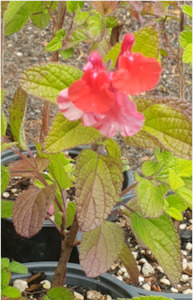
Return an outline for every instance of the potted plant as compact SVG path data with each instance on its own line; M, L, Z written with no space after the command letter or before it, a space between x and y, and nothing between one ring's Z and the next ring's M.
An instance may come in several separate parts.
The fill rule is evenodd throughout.
M19 79L20 85L14 97L10 113L10 123L15 141L10 143L5 136L6 122L3 114L2 120L3 128L2 149L10 148L20 156L21 160L3 168L3 188L7 185L10 175L18 174L32 178L32 184L28 190L22 192L13 203L3 202L4 210L11 214L16 233L25 238L33 238L41 229L46 218L56 227L60 234L62 247L60 258L54 272L51 291L55 291L51 298L56 299L61 292L63 298L70 293L64 286L66 278L68 261L73 247L79 245L79 253L80 265L88 278L96 277L107 271L117 257L123 262L134 284L138 281L139 271L132 253L124 241L124 232L118 225L106 220L117 202L124 206L115 211L127 219L138 242L149 248L161 265L173 285L178 284L182 271L180 243L172 218L180 219L182 211L191 206L190 196L191 166L191 121L189 103L180 99L171 99L136 96L155 87L160 80L161 66L157 59L159 54L159 36L154 26L146 26L133 34L127 33L122 40L108 51L103 60L97 50L93 51L88 57L82 71L70 65L56 62L33 66L22 73ZM34 156L23 134L24 107L28 93L58 105L59 111L48 132L43 128L40 143L35 143L37 155ZM143 147L149 145L154 149L155 160L144 163L142 168L143 176L135 175L136 183L122 191L123 176L122 153L114 138L118 131L126 143ZM69 174L65 168L66 164L65 150L80 146L89 144L90 148L82 149L77 158L75 164L75 194L73 200L68 202ZM60 4L60 12L66 7L80 18L81 2L62 2ZM54 39L48 48L59 40L65 46L73 36L71 31L66 38L64 31L54 31ZM127 204L119 200L121 197L135 187L137 198ZM88 31L98 33L98 28L93 30L93 20L105 21L96 13L85 25ZM53 3L45 9L52 15ZM81 241L76 240L78 230L82 233ZM28 156L22 153L16 146L27 151ZM107 11L103 2L101 15ZM112 4L105 4L112 11ZM173 194L168 196L168 190L172 190ZM141 48L141 39L146 42ZM7 11L13 10L11 3ZM24 6L29 11L27 1ZM12 18L8 12L6 18ZM110 60L111 64L103 65ZM49 216L54 214L54 220ZM133 295L128 292L128 297Z

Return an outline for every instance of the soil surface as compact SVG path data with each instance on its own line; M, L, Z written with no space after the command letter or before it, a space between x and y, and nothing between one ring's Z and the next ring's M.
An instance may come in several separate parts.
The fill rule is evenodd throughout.
M7 118L9 117L9 108L14 94L18 86L18 79L20 75L24 70L32 65L52 61L52 54L45 51L44 47L52 38L52 20L46 29L42 30L35 27L29 20L26 25L18 32L10 36L6 36L4 42L4 47L5 51L4 58L4 81L5 97L3 105L3 110ZM137 260L140 272L140 279L139 286L147 290L191 293L192 289L191 276L192 268L191 266L192 256L191 252L192 248L190 232L192 228L192 214L189 210L184 213L184 218L179 227L179 232L181 239L181 246L183 257L183 274L180 283L177 287L172 287L170 283L162 279L167 279L163 271L149 250L144 249L137 244L129 227L125 220L120 217L116 220L124 229L126 234L126 240ZM166 25L169 47L165 39L160 25L157 26L160 33L161 48L168 52L168 56L162 58L162 73L160 81L154 90L143 95L151 95L161 97L180 97L179 84L179 75L180 71L179 66L178 50L179 50L178 38L180 31L179 21L170 20ZM44 108L44 102L32 96L29 96L26 114L25 129L28 142L39 140ZM153 159L153 154L152 149L139 149L124 144L120 136L118 134L115 139L119 144L122 150L123 156L128 159L131 170L140 172L142 163L149 159ZM82 68L88 57L89 45L85 43L82 43L75 49L73 57L66 61L60 55L58 61L72 65L78 68ZM118 11L119 18L123 21L123 26L120 41L125 33L137 31L142 25L136 19L123 9ZM185 86L184 97L186 101L191 102L192 98L192 72L190 67L185 64L185 71L184 78ZM113 275L129 284L131 284L127 271L118 260L113 265L109 271ZM50 112L49 123L51 124L59 109L54 105L50 105ZM145 275L143 271L144 264L150 264L153 269L149 275ZM68 29L71 23L71 16L67 13L65 21L64 28ZM24 189L29 184L25 178L20 184L20 188ZM15 196L10 187L10 201ZM170 13L177 14L177 10L173 8ZM184 21L189 22L186 16ZM85 9L88 5L86 2ZM148 22L152 21L149 18ZM190 4L190 2L185 3Z

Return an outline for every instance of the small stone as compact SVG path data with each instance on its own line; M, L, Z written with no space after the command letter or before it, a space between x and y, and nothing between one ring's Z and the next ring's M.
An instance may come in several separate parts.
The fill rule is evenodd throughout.
M188 253L186 252L188 251L182 250L181 249L181 253L185 256L187 256Z
M112 266L111 264L111 270L115 270L117 268L117 264L115 262Z
M162 273L164 273L164 271L162 267L161 266L157 266L157 270L161 272Z
M123 271L122 270L118 270L117 275L122 275L123 273Z
M187 260L184 258L182 262L183 270L186 270L188 266Z
M144 277L140 276L138 278L139 283L142 282L144 282Z
M186 289L188 290L184 290L183 293L184 294L192 294L192 289Z
M155 271L151 265L147 262L145 263L144 264L142 268L142 273L146 276L151 275L149 274L154 274L155 272Z
M189 251L193 250L192 249L192 245L189 241L186 245L185 249Z
M17 288L22 294L24 292L27 287L28 289L28 285L27 281L19 279L16 279L13 283L13 287Z
M142 258L138 261L141 263L147 263L147 260L144 258Z
M8 192L4 192L3 195L4 198L9 198L10 194Z
M140 265L137 265L139 271L141 274L141 269L142 269Z
M192 262L188 262L187 264L187 268L190 270L192 270Z
M177 284L177 288L179 289L183 286L181 284Z
M115 277L121 281L123 281L123 280L122 276L119 275Z
M182 274L181 279L180 277L181 282L185 282L184 283L188 281L189 280L189 276L186 274Z
M142 288L145 290L150 291L151 289L150 285L147 283L146 283L142 285Z
M138 252L136 252L132 251L132 253L135 259L137 259L138 255Z
M20 52L16 52L16 55L20 57L24 55Z
M185 230L187 226L184 222L182 225L181 223L179 227L181 230Z
M87 294L87 298L90 300L99 300L102 296L102 294L96 291L90 290L92 291L88 291Z
M173 287L170 289L172 293L178 293L178 290L175 288Z
M143 249L139 251L141 252L140 253L144 254L145 252L145 250Z
M84 296L79 293L75 292L74 293L74 300L84 300Z
M12 188L11 191L13 194L17 192L18 190L14 188Z
M51 287L51 285L50 281L46 280L44 280L40 282L42 284L43 288L47 289L48 291Z
M121 271L124 273L127 273L127 271L125 267L121 267Z
M160 281L162 283L166 285L170 285L170 281L169 280L165 278L161 278Z

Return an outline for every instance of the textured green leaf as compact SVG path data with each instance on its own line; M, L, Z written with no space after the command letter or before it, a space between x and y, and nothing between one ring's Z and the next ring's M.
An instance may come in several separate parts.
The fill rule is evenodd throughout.
M84 1L66 1L66 6L67 10L71 13L75 12L78 7L82 8L83 4L84 6Z
M40 189L35 186L31 186L28 190L24 191L18 196L14 206L13 215L13 222L16 232L23 237L30 238L37 234L41 229L47 213L47 211L51 203L54 199L56 192L56 186L54 184L46 186L44 189Z
M74 52L73 48L70 48L66 50L60 50L60 54L65 60L72 57L74 53Z
M100 39L104 30L104 23L102 17L98 14L97 14L90 16L87 20L88 28L87 26L88 34L92 39L96 41L99 37Z
M4 16L5 28L5 35L10 35L18 31L24 26L28 19L29 15L29 13L25 6L26 5L26 1L10 1Z
M109 41L106 37L102 37L104 38L99 42L94 42L91 47L91 51L95 51L95 50L99 53L102 58L104 58L106 54L109 50L111 47L111 45Z
M118 23L118 19L116 17L112 16L107 16L109 17L105 17L105 21L106 27L107 29L115 27Z
M31 11L31 19L33 23L36 27L41 28L41 29L46 28L50 21L51 17L46 6L46 4L49 8L51 1L45 1L47 2L41 1L27 1L26 5L29 11ZM53 1L50 11L53 12L55 9L57 5L58 1ZM33 10L33 15L32 13Z
M173 169L169 168L169 182L172 190L175 190L180 188L184 186L185 184L183 180L177 175Z
M9 118L11 131L15 141L18 142L18 146L22 149L26 149L25 135L24 132L24 122L26 107L27 95L28 94L24 91L19 87L15 93L14 97L10 106L9 113Z
M9 258L1 258L1 268L8 268L8 267L10 263L10 262Z
M77 215L79 226L81 231L87 231L92 230L98 226L107 218L111 211L114 205L118 200L122 185L122 164L120 159L116 159L109 156L99 155L95 152L91 150L87 149L81 152L78 157L76 163L76 193Z
M130 278L134 284L136 284L138 283L139 269L138 269L136 261L132 253L128 247L124 242L123 247L119 255L120 258L127 270L130 277Z
M157 162L155 161L147 161L143 163L142 168L143 174L146 176L150 176L154 175L158 172L159 168L157 167L159 167Z
M108 51L108 52L104 58L104 63L108 61L110 59L112 62L112 66L110 67L114 68L116 64L117 59L121 49L121 45L122 43L120 42L118 43Z
M1 113L1 135L2 137L6 135L7 125L7 120L5 115L2 111Z
M150 249L164 270L167 277L168 277L172 284L177 284L180 279L182 268L182 259L180 249L180 243L178 235L175 230L174 226L171 220L167 215L163 215L156 219L144 219L139 215L133 214L132 219L132 225L134 229L139 237Z
M68 203L66 213L66 228L70 227L72 225L76 212L76 205L75 203L71 201L71 202Z
M73 294L70 290L65 287L54 287L56 288L51 288L47 293L47 294L49 298L49 300L74 300L74 298Z
M179 195L188 203L190 208L191 208L192 204L192 191L189 189L185 187L180 187L182 188L177 189L175 192Z
M87 39L87 32L85 28L83 27L84 28L75 29L72 31L70 35L67 39L63 45L63 48L61 49L67 49L75 47L81 42L82 42Z
M142 129L144 130L157 138L162 144L164 148L184 158L191 158L192 154L192 122L184 115L178 111L172 108L166 106L166 105L157 104L147 108L144 112L145 120L145 124Z
M185 63L192 63L192 43L191 43L187 45L185 49L182 57L182 61Z
M179 37L179 41L180 45L184 48L186 48L187 45L191 43L192 43L192 31L183 31L180 35Z
M62 42L59 37L55 36L46 46L45 49L46 51L50 51L50 52L59 50L62 46Z
M16 261L12 261L9 265L8 270L9 271L13 273L23 274L27 274L28 272L28 268L24 265L23 264Z
M138 297L133 297L132 300L167 300L165 299L169 300L173 300L173 298L166 298L162 296L142 296ZM116 300L127 300L125 299L119 299L119 298Z
M21 86L27 93L32 95L38 97L56 104L56 99L60 91L64 89L69 87L73 82L79 79L82 75L82 71L71 66L63 64L55 63L49 63L47 64L37 65L27 69L21 74L20 81Z
M1 146L1 152L2 152L13 147L13 146L17 145L17 142L13 142L11 143L2 143Z
M188 177L192 176L192 160L187 160L179 158L176 162L175 165L175 171L178 176L183 177Z
M182 212L186 210L188 207L187 203L179 196L175 194L176 195L171 195L166 197L164 200L164 209L168 215L169 214L172 217L178 220L182 221L183 217L182 216Z
M192 6L186 5L181 5L181 7L184 13L185 13L191 17L192 19Z
M7 297L11 298L11 299L20 297L21 295L20 291L16 288L11 286L7 286L6 289L3 290L3 293L5 297Z
M126 143L130 145L135 147L150 148L155 148L160 147L158 148L163 148L163 146L158 139L154 136L150 134L142 129L135 135L131 137L126 137L125 139Z
M192 177L188 178L183 178L184 182L185 182L185 186L187 189L192 190Z
M80 121L70 121L64 117L61 113L58 113L52 125L52 127L45 140L45 143L44 148L45 152L50 153L60 152L67 149L75 147L79 145L92 143L100 139L101 135L97 130L91 127L86 127L82 125Z
M143 179L137 186L137 196L139 204L144 215L149 218L154 218L158 217L163 213L163 209L164 201L162 193L159 187L160 186L156 186L146 179Z
M1 218L7 218L12 217L13 211L14 203L13 201L5 200L2 199L1 202Z
M80 251L79 255L80 261L81 266L88 277L95 277L107 271L112 264L116 259L120 253L123 247L124 241L124 235L122 229L116 224L106 221L98 227L91 231L83 233L81 242L80 247Z
M104 142L104 146L105 146L109 156L116 158L116 159L120 159L122 155L121 151L117 143L112 139L108 139Z
M8 186L10 176L8 168L7 168L3 165L1 163L1 194L4 192L7 187L7 184Z
M84 24L89 16L89 12L82 12L79 8L79 11L78 9L74 18L74 23L78 26L80 26Z
M1 269L1 288L4 292L4 288L5 290L8 285L11 277L10 271L9 273L6 269L2 268Z

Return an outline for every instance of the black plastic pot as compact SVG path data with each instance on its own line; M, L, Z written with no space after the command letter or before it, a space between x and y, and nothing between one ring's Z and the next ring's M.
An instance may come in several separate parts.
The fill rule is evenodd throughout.
M1 254L3 257L7 257L23 263L27 262L42 261L58 261L60 256L61 246L61 238L59 233L49 221L45 220L42 228L39 233L30 239L23 238L16 234L11 218L6 219L1 219ZM12 150L8 150L3 152L1 158L1 162L5 165L18 159L18 155L12 152ZM134 180L132 172L128 171L125 173L123 187L125 188L133 183ZM78 249L74 247L71 254L69 261L75 263L79 263L79 258ZM68 152L73 158L77 156L84 147L68 150ZM131 192L123 197L123 202L127 202L134 196ZM36 153L35 145L30 145L31 153ZM113 208L115 209L118 207L117 205ZM25 151L22 153L26 153Z
M126 298L137 297L138 295L135 290L135 287L129 286L107 273L101 275L96 278L87 278L81 268L79 264L67 263L67 275L66 284L70 286L80 287L84 288L98 291L104 294L109 294L112 298L117 299L117 297ZM51 281L52 280L57 263L55 262L40 262L36 263L28 263L24 264L28 267L30 277L31 272L43 272L47 275L47 279ZM26 275L17 274L13 274L12 279L13 280L21 278L26 278Z

